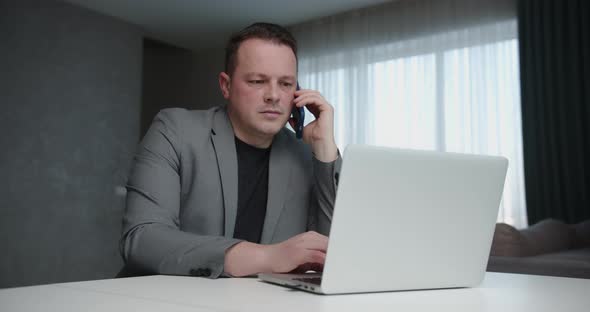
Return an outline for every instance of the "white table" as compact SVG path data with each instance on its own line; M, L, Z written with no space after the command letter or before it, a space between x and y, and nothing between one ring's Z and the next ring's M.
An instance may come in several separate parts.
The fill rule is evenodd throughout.
M170 276L153 276L68 283L6 289L0 289L0 311L167 311L226 311L252 311L256 312L275 311L425 311L519 311L590 311L590 280L514 274L488 273L484 281L479 287L473 288L327 296L306 293L264 283L253 278L212 280L203 278Z

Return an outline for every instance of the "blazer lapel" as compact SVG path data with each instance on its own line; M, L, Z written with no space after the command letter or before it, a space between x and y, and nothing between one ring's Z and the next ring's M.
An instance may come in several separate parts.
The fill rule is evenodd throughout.
M237 211L238 191L238 168L234 134L232 126L226 111L226 107L222 107L214 114L211 137L217 160L223 194L225 218L224 229L224 237L233 237Z
M268 192L266 213L263 230L261 237L261 243L266 244L271 243L279 217L284 207L284 203L286 196L287 187L291 172L292 156L288 149L286 135L281 130L275 137L272 144L269 165L269 171Z

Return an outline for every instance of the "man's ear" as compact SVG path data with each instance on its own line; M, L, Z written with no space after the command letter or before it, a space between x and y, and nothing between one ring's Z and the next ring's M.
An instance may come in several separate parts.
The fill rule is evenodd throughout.
M231 79L227 73L223 72L220 72L218 80L219 80L219 84L222 94L222 95L227 101L229 98Z

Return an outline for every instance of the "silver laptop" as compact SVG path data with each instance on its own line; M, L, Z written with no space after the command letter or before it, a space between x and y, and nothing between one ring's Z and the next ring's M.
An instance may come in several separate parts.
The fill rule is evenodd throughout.
M260 274L259 278L264 281L320 294L334 294L467 287L477 286L483 280L503 189L508 163L506 158L500 157L398 149L357 145L350 145L345 151L332 222L327 253L323 274Z

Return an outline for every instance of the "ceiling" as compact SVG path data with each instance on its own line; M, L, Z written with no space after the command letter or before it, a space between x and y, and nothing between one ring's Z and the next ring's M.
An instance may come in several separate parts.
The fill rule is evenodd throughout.
M273 22L286 26L296 24L317 18L341 13L346 11L388 2L388 0L296 0L292 1L276 0L216 0L212 1L198 0L64 0L70 3L80 6L141 26L149 37L182 47L194 50L199 50L223 45L227 38L231 33L257 21Z

